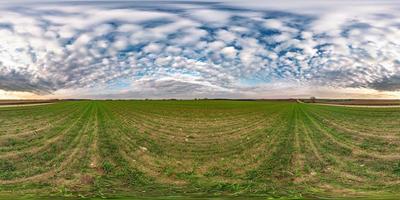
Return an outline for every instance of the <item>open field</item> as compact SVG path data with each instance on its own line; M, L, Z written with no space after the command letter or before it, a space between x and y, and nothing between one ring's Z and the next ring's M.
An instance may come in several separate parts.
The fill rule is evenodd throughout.
M400 108L358 108L327 106L292 102L236 101L69 101L37 106L0 108L0 197L19 196L31 195L67 197L98 197L133 196L137 197L174 196L252 196L317 198L322 197L388 197L396 198L400 191Z
M400 106L400 100L394 99L346 99L318 99L314 101L316 102L314 103L328 104L341 105L345 105L364 106ZM301 101L305 102L306 103L311 103L311 99L302 99Z

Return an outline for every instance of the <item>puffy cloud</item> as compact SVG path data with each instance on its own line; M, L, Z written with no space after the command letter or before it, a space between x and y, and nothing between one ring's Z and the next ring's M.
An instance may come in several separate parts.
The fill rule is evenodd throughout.
M219 10L211 9L196 9L194 10L189 10L189 15L193 17L198 20L209 23L212 23L223 24L227 22L231 16L231 13Z
M148 53L158 53L162 50L162 46L158 44L152 43L149 44L143 48L143 52Z
M288 88L288 96L321 93L307 88L314 85L331 88L336 92L340 89L366 91L387 92L400 91L399 30L400 15L396 12L400 4L394 1L382 4L377 1L353 2L355 9L348 9L341 1L319 2L299 4L283 1L277 4L266 1L250 0L246 5L239 2L199 3L167 2L162 6L150 4L144 9L135 3L125 2L106 4L101 3L96 4L81 2L77 5L65 3L56 6L50 3L0 4L0 91L37 95L59 95L63 90L80 96L72 91L87 90L94 98L99 88L105 88L107 94L118 96L166 97L170 95L174 97L220 96L229 97L256 97L264 91L272 91L276 88ZM296 85L304 94L295 92Z
M237 51L234 47L230 46L228 47L226 47L221 50L221 52L225 57L233 59L236 57Z
M274 19L268 19L264 21L264 25L268 28L272 29L281 30L285 27L281 21Z
M217 33L217 38L220 40L227 42L233 42L237 37L234 33L224 30L219 30Z

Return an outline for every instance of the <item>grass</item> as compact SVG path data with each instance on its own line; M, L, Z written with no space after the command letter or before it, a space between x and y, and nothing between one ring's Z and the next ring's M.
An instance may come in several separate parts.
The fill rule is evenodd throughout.
M49 197L61 199L123 197L173 199L199 199L232 197L289 198L385 198L396 197L400 190L400 108L362 108L340 107L289 102L241 101L90 101L66 102L26 107L0 107L0 196L28 199Z

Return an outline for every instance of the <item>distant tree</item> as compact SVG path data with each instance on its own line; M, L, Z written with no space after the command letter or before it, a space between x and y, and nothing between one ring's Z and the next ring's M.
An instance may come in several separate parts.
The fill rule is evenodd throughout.
M311 103L316 103L316 97L312 96L311 98L310 96Z

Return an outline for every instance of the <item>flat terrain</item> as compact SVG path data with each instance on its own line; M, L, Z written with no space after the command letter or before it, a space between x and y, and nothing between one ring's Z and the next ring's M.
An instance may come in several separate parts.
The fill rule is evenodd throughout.
M331 99L318 99L314 101L316 102L315 103L325 104L344 105L366 106L400 106L400 100L392 99L344 99L335 99L337 100ZM300 101L302 101L306 103L311 103L311 100L309 99L304 99Z
M133 196L137 197L174 196L253 196L318 198L323 197L389 197L396 198L400 191L400 108L359 108L328 106L292 102L236 101L83 101L67 102L25 107L0 107L0 198L31 196L86 197L110 197Z
M59 100L0 100L0 106L17 105L22 105L37 104L54 103L58 101Z

